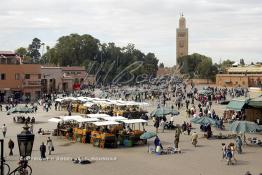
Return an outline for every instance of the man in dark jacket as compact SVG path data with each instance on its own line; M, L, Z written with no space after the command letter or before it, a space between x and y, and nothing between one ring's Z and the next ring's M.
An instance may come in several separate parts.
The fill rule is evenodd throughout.
M46 154L45 156L46 151L46 147L43 141L42 144L40 147L41 158L42 160L46 158Z
M12 156L13 155L13 151L12 151L14 147L14 142L10 139L8 143L8 146L10 150L9 156Z
M157 117L156 120L154 124L154 126L156 129L156 133L158 133L159 123L160 125L159 120Z

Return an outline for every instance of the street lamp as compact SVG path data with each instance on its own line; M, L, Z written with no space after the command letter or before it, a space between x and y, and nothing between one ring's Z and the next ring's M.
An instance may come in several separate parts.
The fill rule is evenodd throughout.
M27 124L22 128L24 129L21 133L17 135L17 139L19 148L19 151L20 155L23 159L27 157L31 157L32 150L34 141L34 136L36 135L32 134L28 129L30 128Z
M34 141L34 137L35 135L28 130L29 128L27 124L23 127L24 130L19 134L17 136L19 151L21 158L20 162L19 160L19 165L16 169L11 172L10 171L10 167L8 164L4 163L5 161L3 156L4 152L4 140L2 139L0 139L1 147L1 155L0 159L1 171L0 169L1 175L7 174L8 175L18 174L16 173L30 175L32 174L32 168L28 165L28 161L26 158L31 156ZM4 169L5 167L5 171Z

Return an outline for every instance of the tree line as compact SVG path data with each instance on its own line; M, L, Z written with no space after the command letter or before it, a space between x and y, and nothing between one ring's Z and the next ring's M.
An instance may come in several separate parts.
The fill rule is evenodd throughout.
M40 52L41 44L41 40L35 37L32 42L28 47L28 49L22 47L17 49L16 53L24 58L24 62L30 63L51 64L59 66L84 66L89 73L96 75L97 82L106 84L114 82L120 82L131 83L140 78L146 78L155 77L158 69L158 60L154 53L144 53L136 48L134 44L129 44L124 47L120 47L113 43L102 43L96 38L87 34L82 35L76 34L72 34L60 37L54 47L46 47L46 53L41 56Z

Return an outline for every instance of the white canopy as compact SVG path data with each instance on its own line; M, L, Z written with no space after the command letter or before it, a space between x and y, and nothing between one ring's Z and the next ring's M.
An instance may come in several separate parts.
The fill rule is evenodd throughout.
M76 99L79 101L84 102L91 101L85 97L77 97Z
M59 102L61 103L64 99L60 98L59 98L54 101Z
M87 114L88 117L92 118L96 118L107 117L111 117L109 115L105 114Z
M96 118L95 118L80 118L75 120L80 123L87 123L96 122L100 120Z
M92 102L85 102L83 105L83 106L88 107L90 107L94 105L94 103Z
M76 101L78 99L74 97L64 97L63 100L70 101Z
M56 117L49 119L48 118L48 122L58 123L63 121L61 120L63 119L58 118L54 118Z
M103 121L101 122L93 122L93 124L97 126L101 126L114 125L119 125L120 123L113 121Z
M142 119L131 119L127 120L123 120L122 122L127 123L125 124L129 124L142 123L147 123L147 121Z
M64 121L72 121L75 120L73 121L81 120L83 117L77 115L75 116L60 116L60 118Z
M111 121L118 121L127 120L127 118L120 116L114 116L110 117L111 116L107 117L98 117L104 120Z
M107 105L111 105L113 104L119 106L144 106L148 105L148 103L142 102L128 101L124 101L120 99L121 100L114 100L98 98L85 97L81 96L82 97L76 97L78 98L72 97L62 97L55 100L55 101L59 102L68 101L76 101L87 102L83 105L89 107L93 105L94 104Z
M112 105L113 103L107 100L94 100L92 101L96 104L103 105Z

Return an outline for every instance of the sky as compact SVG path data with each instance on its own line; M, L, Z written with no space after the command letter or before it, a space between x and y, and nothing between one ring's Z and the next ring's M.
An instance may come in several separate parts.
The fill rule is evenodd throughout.
M211 57L213 61L218 63L226 59L230 59L238 62L242 58L248 63L262 61L262 0L22 0L1 0L0 13L0 50L14 50L19 47L27 47L34 37L38 38L47 45L51 46L55 45L59 37L73 33L84 34L90 34L99 40L103 43L114 42L119 46L125 46L129 43L135 44L136 48L145 53L152 52L156 54L157 58L167 66L173 66L176 62L176 29L178 26L179 15L182 11L186 19L189 32L189 54L198 53Z

